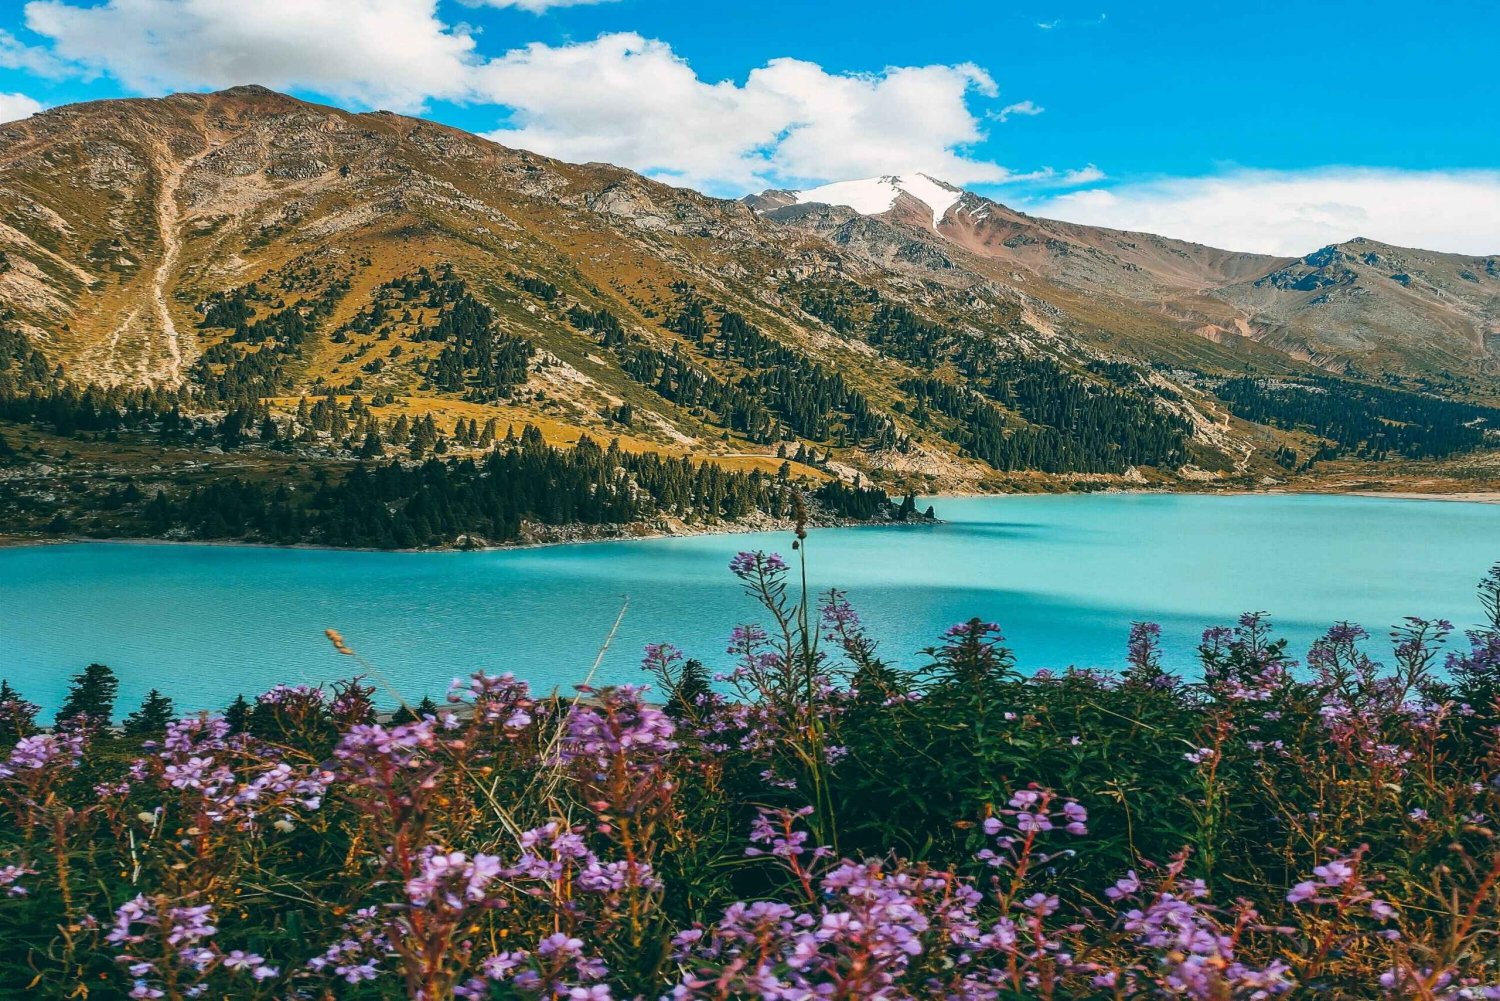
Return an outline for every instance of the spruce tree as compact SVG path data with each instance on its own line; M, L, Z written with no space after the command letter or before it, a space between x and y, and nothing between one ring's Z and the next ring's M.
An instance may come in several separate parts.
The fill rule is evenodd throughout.
M436 717L438 710L437 704L428 696L424 695L422 699L414 706L403 704L392 715L390 719L390 725L400 725L412 723L428 716Z
M56 716L56 723L73 722L100 725L108 725L112 718L118 690L118 680L111 668L94 662L72 678L69 691Z
M175 707L172 700L153 687L146 695L139 709L125 718L122 729L125 734L131 736L146 736L164 733L167 727L176 717Z
M709 674L704 664L699 660L690 658L683 663L681 675L664 709L667 715L675 720L697 715L699 701L711 693Z
M0 680L0 743L8 744L35 733L35 719L40 707L27 701L9 684L8 680Z
M251 711L250 705L243 694L239 694L225 711L224 718L231 734L244 733L248 724Z

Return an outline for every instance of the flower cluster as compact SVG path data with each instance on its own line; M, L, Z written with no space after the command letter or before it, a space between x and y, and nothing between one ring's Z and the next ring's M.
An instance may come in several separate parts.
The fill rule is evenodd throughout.
M206 976L217 967L261 981L280 977L280 969L267 963L260 955L236 949L223 954L212 941L218 930L211 905L165 906L159 901L138 895L117 908L106 941L118 950L117 960L132 978L130 998L149 999L169 996L198 997L207 995Z
M1356 909L1367 909L1370 916L1381 922L1390 922L1398 916L1398 911L1391 903L1376 896L1359 876L1362 860L1368 848L1362 848L1347 857L1334 859L1314 867L1312 879L1299 881L1286 895L1287 901L1294 904L1330 905L1345 911ZM1387 935L1398 934L1390 931Z
M376 997L605 1001L612 998L955 999L1178 997L1204 1001L1264 1001L1282 996L1500 998L1491 943L1500 905L1500 641L1483 629L1441 667L1447 623L1412 620L1397 628L1390 667L1366 653L1366 632L1342 622L1316 642L1301 669L1258 614L1203 637L1201 677L1167 674L1156 625L1133 627L1123 672L1074 668L1023 675L992 621L958 623L911 669L883 661L850 602L837 590L814 602L779 556L744 552L730 568L760 604L759 622L735 629L714 691L708 669L666 643L648 647L642 663L661 688L605 687L541 699L511 675L476 672L454 683L446 703L377 714L368 684L280 687L223 715L193 714L145 736L94 725L37 732L32 711L11 691L0 702L0 829L0 977L22 971L40 997L88 986L90 994L162 999Z

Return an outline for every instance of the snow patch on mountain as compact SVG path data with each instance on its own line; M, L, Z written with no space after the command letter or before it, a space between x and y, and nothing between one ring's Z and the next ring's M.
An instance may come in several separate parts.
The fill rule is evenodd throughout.
M794 192L797 203L813 203L846 206L863 215L876 215L889 210L901 193L906 193L932 209L934 228L948 211L962 198L964 190L915 171L896 175L887 175L875 178L836 182Z

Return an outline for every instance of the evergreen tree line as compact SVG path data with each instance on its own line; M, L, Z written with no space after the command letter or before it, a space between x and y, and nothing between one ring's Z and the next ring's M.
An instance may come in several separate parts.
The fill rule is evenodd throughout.
M92 663L70 678L68 691L54 718L54 726L108 727L114 723L120 682L114 671L105 664ZM180 718L174 700L152 687L144 697L139 707L124 717L120 729L125 736L147 738L164 734L169 724ZM0 680L0 742L12 743L39 732L39 706L30 702L6 680ZM245 732L255 723L264 723L264 712L258 720L250 703L241 696L224 711L233 732ZM272 735L262 727L264 737Z
M444 347L425 373L433 385L447 392L463 394L465 398L477 402L489 402L510 397L515 387L525 383L535 347L529 340L500 331L490 308L465 291L440 313L436 323L422 331L417 339L441 341Z
M558 298L560 291L557 286L543 279L510 271L506 275L507 279L524 291L546 302L551 302Z
M236 478L201 486L175 499L159 492L139 512L143 529L151 535L177 535L205 539L241 539L278 542L315 541L331 545L401 548L452 544L469 536L500 543L520 539L524 521L549 525L619 525L668 516L702 524L736 520L758 511L777 517L791 517L797 502L796 487L761 472L737 472L689 459L623 452L615 442L604 448L585 436L572 450L546 446L538 429L528 425L514 445L504 445L480 459L430 460L415 466L398 462L355 466L341 479L297 489ZM813 492L821 509L832 516L861 520L899 512L882 490L861 486L830 485Z
M1119 362L1095 362L1085 368L1105 381L1098 381L1068 369L1049 356L1021 356L992 341L960 330L924 320L901 305L882 304L876 309L866 340L883 352L929 371L950 363L974 391L1033 426L1007 429L1003 415L958 391L942 393L934 376L906 383L908 391L920 395L919 406L932 406L961 423L947 435L980 459L1000 469L1036 469L1052 472L1119 473L1135 463L1173 469L1185 463L1192 426L1186 419L1163 408L1134 366Z
M627 376L664 399L688 411L701 420L741 434L754 442L766 444L791 438L794 434L766 406L758 396L744 388L721 379L683 355L680 344L673 344L669 352L648 346L639 335L626 332L617 317L606 309L590 310L575 306L568 314L570 322L579 329L592 332L604 347L612 351Z
M1047 355L1024 356L988 337L958 327L927 320L902 305L882 302L878 292L847 283L840 288L816 287L802 292L802 308L843 334L859 336L883 354L925 371L928 375L905 382L902 388L913 396L918 424L926 426L934 410L951 419L938 425L941 433L973 456L1001 470L1118 473L1134 463L1174 469L1185 462L1192 429L1189 421L1159 405L1166 393L1148 383L1137 366L1118 361L1094 360L1077 372Z
M49 365L44 354L32 344L20 330L0 321L0 400L34 390L50 390L58 381L60 377ZM1 321L7 318L0 316Z
M0 384L0 418L22 423L48 426L61 436L70 436L80 431L109 433L127 430L151 430L157 432L163 441L173 440L195 423L181 413L178 393L169 389L150 387L141 389L116 386L106 387L90 384L82 388L58 382L50 382L32 386L25 393L8 392Z
M848 385L841 373L828 370L820 363L768 335L734 310L721 314L713 339L699 299L689 296L671 326L695 344L708 359L733 363L748 371L739 386L763 400L800 436L815 442L833 441L840 446L857 447L884 435L887 440L895 434L891 419L875 412L863 394Z
M438 266L436 273L425 267L377 287L370 306L359 311L346 327L334 332L331 339L337 343L347 342L349 332L376 333L386 340L399 324L407 326L406 337L414 342L436 342L444 345L437 356L421 368L421 374L433 386L475 402L491 402L510 397L515 387L525 382L536 349L528 339L500 330L494 310L472 295L467 285L447 263ZM366 364L365 370L373 373L383 368L383 359ZM511 280L522 281L514 273ZM391 357L400 353L397 346Z
M265 317L253 320L243 317L251 296L247 290L211 305L203 322L206 326L211 319L238 318L229 337L205 350L189 371L189 378L201 388L202 401L209 405L226 404L233 408L254 409L264 397L280 395L294 385L293 367L303 359L306 347L351 287L348 278L333 279L319 294L268 313Z
M978 393L938 378L906 380L901 387L915 398L914 421L922 427L932 423L932 411L952 419L941 433L969 454L1002 471L1033 470L1056 472L1121 473L1130 464L1168 465L1181 463L1174 449L1181 446L1149 424L1118 428L1118 439L1103 438L1104 431L1096 424L1080 423L1072 435L1051 427L1013 426L1007 414Z
M1279 428L1308 432L1333 442L1332 453L1379 460L1392 455L1414 458L1435 458L1476 449L1486 445L1486 431L1500 429L1500 409L1455 402L1403 391L1361 384L1326 375L1291 381L1243 376L1221 382L1214 391L1238 417Z
M668 326L692 342L705 360L727 363L745 371L737 381L723 380L684 354L679 343L666 352L647 345L640 336L626 331L617 317L606 309L572 308L567 317L576 328L593 332L618 358L624 371L636 382L700 417L762 444L799 438L846 447L905 447L891 420L875 412L863 395L847 385L843 377L762 332L738 313L726 312L712 328L701 302L686 291L684 305Z

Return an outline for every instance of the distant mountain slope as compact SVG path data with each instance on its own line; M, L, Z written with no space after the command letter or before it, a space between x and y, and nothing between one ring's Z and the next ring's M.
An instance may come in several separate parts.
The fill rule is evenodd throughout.
M1319 250L1264 274L1219 288L1218 296L1253 315L1262 340L1289 352L1333 359L1347 359L1366 374L1405 368L1470 370L1478 365L1493 373L1500 364L1500 256L1477 258L1395 247L1361 238Z
M1027 271L1057 286L1158 312L1209 338L1250 337L1296 358L1338 371L1418 373L1450 370L1486 376L1500 372L1500 255L1477 258L1398 248L1360 238L1295 259L1227 251L1144 233L1132 233L1028 216L988 199L918 174L915 184L898 176L837 183L798 192L769 191L744 201L770 219L827 232L822 219L809 205L818 201L926 231L979 257Z
M607 164L570 165L421 120L384 113L356 114L244 86L219 93L70 105L0 129L0 396L95 384L169 391L175 404L262 429L267 439L350 452L350 442L303 398L333 397L409 434L475 423L533 423L553 439L618 438L623 449L705 457L727 466L778 471L785 457L801 471L926 490L1090 482L1172 482L1276 476L1321 455L1465 448L1482 441L1489 417L1470 410L1354 394L1378 440L1335 440L1301 397L1260 399L1254 386L1219 387L1245 372L1298 385L1348 361L1313 346L1297 311L1318 309L1303 270L1325 267L1032 218L919 174L733 202L662 184ZM1351 357L1381 360L1395 374L1420 370L1418 360L1460 356L1463 316L1494 307L1487 265L1383 248L1379 264L1348 264L1361 286L1397 262L1410 281L1382 278L1409 308L1409 326L1350 345ZM1427 432L1380 433L1380 408ZM1441 331L1426 324L1434 303L1456 318ZM1439 387L1451 395L1481 395L1458 381ZM854 200L869 213L813 199Z

